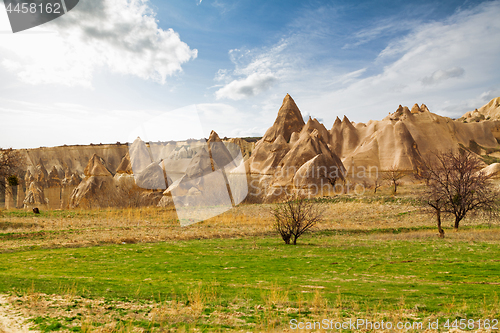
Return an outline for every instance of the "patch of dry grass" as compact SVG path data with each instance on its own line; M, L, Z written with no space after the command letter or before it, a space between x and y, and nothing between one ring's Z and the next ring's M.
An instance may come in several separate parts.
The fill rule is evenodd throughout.
M270 211L270 205L256 204L239 205L229 211L205 221L185 227L180 226L174 209L152 207L142 208L59 211L49 212L43 216L26 215L22 217L4 213L0 218L0 224L4 221L4 226L0 232L0 252L13 251L36 247L48 248L93 246L102 244L145 243L179 240L218 238L251 237L273 234L273 217ZM410 187L401 187L402 194L392 201L377 201L378 196L366 195L360 198L376 199L370 202L359 200L343 202L325 203L326 208L323 222L316 225L315 230L361 230L403 228L433 227L435 223L432 216L422 211L421 207L415 206L405 199L415 196L416 192ZM434 231L419 231L396 235L377 235L372 237L402 238L400 239L434 237ZM483 216L472 216L462 221L461 226L488 224L499 225L498 221L494 222L488 221ZM470 235L480 240L488 240L498 236L498 232L478 231ZM447 232L447 237L463 237L458 234Z
M272 219L267 207L255 205L245 205L237 208L209 220L186 227L181 227L178 222L175 211L170 209L155 208L119 210L115 209L88 212L89 217L85 212L73 215L68 211L67 215L56 217L1 217L0 222L8 222L16 227L2 230L0 234L0 251L18 250L31 247L41 247L45 248L90 246L94 245L149 242L158 242L170 240L181 240L215 238L226 238L268 234L272 228Z
M209 289L200 284L194 288L187 303L176 300L158 302L150 301L123 301L100 299L89 299L68 294L56 295L41 294L34 292L21 295L0 295L0 306L8 305L12 312L20 314L33 330L49 323L61 323L60 332L71 332L78 328L82 332L93 333L144 332L185 332L200 331L200 327L209 327L208 331L261 332L326 332L331 330L323 329L296 330L291 328L290 318L295 318L300 322L320 322L324 319L333 322L354 322L358 319L374 322L408 323L421 322L426 329L429 322L436 320L446 312L467 311L468 304L464 303L443 304L444 313L429 314L407 306L403 297L392 311L383 310L383 303L370 309L365 309L363 305L346 300L339 292L336 301L329 303L318 289L308 297L305 293L303 298L291 299L286 289L276 285L264 290L263 304L250 307L247 300L235 300L229 304L213 306L214 296ZM500 304L497 299L495 304L485 305L484 318L498 318ZM437 330L403 329L393 328L390 332L438 332ZM388 330L358 329L357 332L383 332ZM491 332L491 330L472 330L472 332ZM459 330L452 330L448 332L464 332Z

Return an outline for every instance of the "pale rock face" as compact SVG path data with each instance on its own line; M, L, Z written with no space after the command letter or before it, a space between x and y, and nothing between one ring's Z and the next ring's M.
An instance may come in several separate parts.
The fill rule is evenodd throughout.
M470 111L464 114L458 121L471 122L478 122L490 120L500 120L500 96L491 100L486 104L480 108L473 111Z
M103 159L94 154L91 158L84 171L84 175L87 177L98 176L112 176L111 172L106 168L105 163Z
M236 166L233 161L235 156L232 155L226 146L231 146L235 144L227 143L223 143L215 131L212 131L209 140L207 141L208 151L211 158L212 168L214 171L218 169L222 169L228 167L231 169L235 168ZM233 154L239 153L237 145L230 150L233 150Z
M251 157L247 162L248 168L252 174L272 175L275 171L283 157L287 154L290 149L284 138L280 134L275 141L276 142L270 143L261 139L258 143Z
M266 136L257 142L251 157L246 164L250 174L248 179L250 184L250 193L246 200L250 202L274 202L282 200L290 194L310 195L313 188L318 184L325 183L325 187L331 188L333 183L343 179L343 173L345 169L340 159L331 148L331 141L339 139L342 134L351 134L355 136L355 128L345 116L344 122L338 120L330 132L315 119L310 118L306 124L302 124L298 121L294 123L297 129L289 133L289 139L278 129L283 128L283 113L284 107L282 106L274 125L266 132ZM338 169L339 176L330 180L328 170ZM302 115L294 103L293 114L296 119L302 119ZM292 98L287 95L284 104Z
M28 189L30 185L35 179L34 177L28 169L27 171L24 178L25 184L26 189Z
M166 180L163 170L158 163L152 162L149 166L144 169L140 174L135 176L136 185L143 189L157 190L164 190L173 182L169 179Z
M338 116L329 132L316 119L310 119L302 128L300 132L295 131L290 133L290 140L282 139L277 133L283 123L283 115L279 113L274 125L266 132L266 136L256 144L252 157L245 163L250 172L249 179L253 185L253 202L269 202L282 199L283 188L301 191L308 188L325 182L323 175L316 173L319 178L312 178L308 176L313 168L318 170L321 166L347 168L346 177L353 181L361 181L367 178L376 178L382 173L393 168L413 172L421 161L427 158L435 151L457 150L461 145L468 147L472 141L485 148L500 148L500 121L493 121L467 124L431 113L425 104L415 104L411 110L406 106L399 105L396 111L382 120L372 120L365 124L361 123L353 124L345 115L342 121ZM494 108L500 102L500 98L491 102L481 109ZM365 172L359 172L362 168Z
M201 177L215 170L212 167L212 162L209 154L207 150L204 149L198 153L191 161L186 170L186 177L193 179Z
M286 141L282 135L279 135L273 143L273 148L275 149L279 149L281 147L287 146L287 142ZM292 135L293 137L295 133L297 133L298 132L294 132ZM297 140L298 138L298 133L297 135Z
M45 205L46 203L43 187L39 186L41 185L35 181L33 181L30 185L25 198L24 203L25 207L30 208L39 205Z
M300 134L304 133L302 132L307 132L311 133L313 130L317 130L321 138L326 142L330 142L330 134L323 124L319 123L320 122L316 119L312 119L311 116L308 121L304 127L303 128Z
M227 142L233 144L227 147L230 152L232 156L234 156L241 152L244 160L247 160L251 155L252 154L255 147L255 143L253 142L247 142L246 140L239 138L232 138L227 141Z
M62 185L61 181L59 177L59 174L57 170L54 165L48 176L47 186L50 187L61 187Z
M298 108L291 96L287 94L284 99L276 120L272 127L267 130L262 140L269 142L274 142L277 137L281 134L287 142L289 141L291 136L293 132L300 132L305 124L299 109Z
M122 159L116 170L116 173L114 174L129 174L129 175L133 174L132 166L131 164L130 155L128 151L125 156Z
M483 172L486 176L494 178L500 178L500 163L494 163L482 169L481 172Z
M163 192L163 196L158 205L164 207L175 206L182 225L191 224L193 220L213 217L213 207L217 207L223 211L244 200L247 193L247 171L244 164L241 150L238 145L232 142L223 142L219 137L216 132L212 131L206 145L197 147L195 155L189 162L182 177L176 180Z
M330 149L317 130L314 130L310 133L306 131L302 133L299 139L290 150L283 158L280 162L280 169L277 173L273 184L281 186L285 186L292 183L292 180L298 170L308 161L319 155L324 155L324 157L317 160L319 162L323 162L328 163L323 166L329 169L338 168L336 169L344 170L344 166L340 160ZM316 163L315 166L319 166Z
M131 165L134 174L138 174L142 172L145 168L153 162L150 154L146 145L144 141L143 141L138 137L133 143L129 145L129 153Z
M41 159L40 159L39 163L36 165L35 170L35 179L40 186L45 187L47 183L48 177L48 173Z
M338 182L344 179L344 175L345 171L339 163L333 159L331 155L320 153L302 165L294 176L293 179L293 184L295 189L304 190L313 195L321 194L324 195L332 193L334 189L333 186Z
M119 206L119 199L113 179L113 176L105 166L103 161L98 155L94 154L89 161L84 171L85 177L74 190L71 195L69 201L69 206L72 208L78 207L87 208L94 208L115 206Z
M296 144L294 143L299 139L300 135L298 132L293 132L290 138L290 143L289 141L290 145Z
M413 114L417 114L421 112L421 110L419 106L417 105L419 104L414 104L414 105L411 110L412 115Z

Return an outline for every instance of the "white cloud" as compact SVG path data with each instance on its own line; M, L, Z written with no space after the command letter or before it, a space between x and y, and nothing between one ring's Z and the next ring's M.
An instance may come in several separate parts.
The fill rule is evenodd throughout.
M392 17L390 18L385 18L380 21L373 23L369 28L363 29L353 34L349 39L350 42L345 44L341 49L351 49L368 43L379 38L379 37L387 35L394 35L400 33L404 31L408 31L416 27L420 22L416 20L405 20L403 25L399 20L395 21Z
M378 119L395 110L398 104L409 105L416 103L426 103L432 112L437 112L445 115L457 117L473 105L478 108L485 102L481 95L486 91L498 91L500 85L498 81L500 46L500 0L481 4L472 9L458 12L442 22L422 24L414 29L409 34L390 43L373 62L373 68L380 68L380 73L351 80L348 85L328 93L323 90L321 98L311 103L313 107L322 110L333 107L338 115L346 114L357 120ZM324 117L333 121L334 117L324 113Z
M456 78L461 77L463 76L465 72L463 68L458 67L454 67L447 70L443 70L441 69L436 71L430 76L424 77L421 82L425 85L427 85L436 84L442 81L452 78Z
M69 13L49 23L17 34L0 34L0 58L4 67L17 75L22 81L32 84L60 84L70 86L81 86L90 87L94 73L103 66L114 73L135 76L145 80L151 80L164 84L167 77L182 71L182 64L197 57L197 50L192 50L186 43L182 42L178 34L171 29L165 30L158 27L154 12L149 8L147 0L83 0ZM6 14L0 12L0 30L8 30L9 26Z
M226 98L235 100L239 100L257 95L262 92L266 90L277 80L275 76L271 74L264 74L254 73L243 79L239 80L235 80L226 85L222 88L217 91L216 94L217 99Z
M216 92L216 98L219 99L227 98L235 100L239 100L255 96L267 90L277 81L284 77L288 73L292 63L288 58L285 51L288 45L288 41L284 39L270 49L246 50L241 50L235 49L229 51L229 55L232 62L236 67L231 73L226 69L220 69L216 75L215 80L219 82L224 81L227 83Z
M338 116L345 114L357 122L383 118L400 104L411 106L415 103L426 103L433 112L456 117L485 103L484 93L492 97L500 88L498 79L500 47L500 0L477 5L467 10L461 10L440 21L425 22L414 19L400 28L391 23L392 19L382 20L347 37L329 31L326 24L322 27L307 20L272 47L250 50L232 50L229 55L235 67L232 71L220 71L216 78L226 86L216 91L217 98L243 99L260 93L258 110L263 110L263 106L273 98L272 110L276 110L282 97L287 91L294 97L304 114L310 113L325 119L327 127ZM385 48L374 58L363 57L350 59L337 57L335 50L349 50L350 54L358 54L354 46L382 40L392 37ZM239 89L259 82L250 80L250 75L274 75L276 81L251 94L238 93Z

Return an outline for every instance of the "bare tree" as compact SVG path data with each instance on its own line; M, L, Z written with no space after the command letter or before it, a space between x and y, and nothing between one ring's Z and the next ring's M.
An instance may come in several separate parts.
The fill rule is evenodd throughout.
M440 237L444 237L444 231L441 227L441 218L442 214L448 214L454 216L454 229L458 230L460 222L469 212L473 211L480 210L495 214L498 209L498 198L499 192L494 187L489 176L480 171L482 166L482 161L474 154L463 149L457 152L452 151L436 153L431 160L423 161L419 168L419 174L426 182L426 190L423 200L434 210L437 220Z
M17 151L11 148L7 149L0 149L0 188L5 188L6 184L7 186L6 180L11 184L9 185L14 185L18 179L21 175L22 169L24 165L24 159L22 155Z
M378 189L382 186L382 182L380 177L377 177L373 182L373 186L374 192L372 193L376 194Z
M318 203L302 198L292 197L288 197L287 201L276 205L273 209L272 212L275 218L274 228L279 233L286 244L293 242L293 245L296 245L297 239L304 233L309 230L322 220L322 217L324 210L320 203Z
M393 166L383 174L382 178L385 180L389 181L393 186L393 193L397 193L397 188L399 184L399 180L403 178L407 175L407 172L398 169L397 166Z
M443 211L445 207L445 200L443 196L433 187L429 187L425 195L425 201L432 211L436 217L436 221L440 239L445 237L445 233L442 227L442 219Z

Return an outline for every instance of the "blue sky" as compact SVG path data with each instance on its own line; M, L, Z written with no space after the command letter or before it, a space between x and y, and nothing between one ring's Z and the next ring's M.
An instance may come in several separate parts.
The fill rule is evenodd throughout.
M431 111L445 116L458 117L500 95L500 1L313 1L141 0L81 0L75 9L59 19L21 33L12 34L2 3L0 10L0 115L3 125L0 134L0 147L32 147L76 144L125 142L140 134L151 140L165 140L206 136L213 128L222 136L261 136L272 123L284 96L290 92L303 114L319 118L329 129L337 116L347 115L351 120L359 122L383 118L402 104L426 103Z

